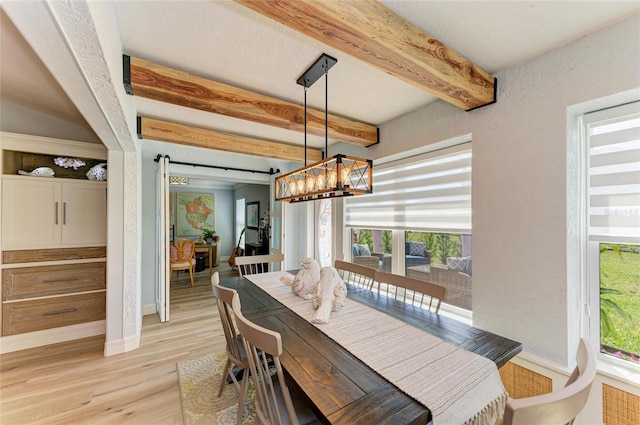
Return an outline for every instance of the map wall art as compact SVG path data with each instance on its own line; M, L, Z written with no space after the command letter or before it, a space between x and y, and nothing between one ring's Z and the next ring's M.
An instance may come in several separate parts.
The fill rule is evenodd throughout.
M177 200L176 223L178 236L201 236L204 228L215 230L215 194L177 193Z

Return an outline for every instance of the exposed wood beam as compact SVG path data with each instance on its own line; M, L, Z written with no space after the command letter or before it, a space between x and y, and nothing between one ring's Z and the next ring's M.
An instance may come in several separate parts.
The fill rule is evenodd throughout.
M408 83L420 88L464 110L469 110L495 102L495 78L388 8L377 1L326 1L292 0L271 1L235 0L253 10L336 49L340 50Z
M299 105L218 82L195 76L188 73L138 58L125 56L125 82L127 77L127 61L130 61L130 88L134 95L187 107L291 130L304 132L304 108ZM378 142L377 127L335 115L329 114L328 132L330 138L362 146L369 146ZM307 132L314 135L325 136L325 112L307 108L308 124Z
M197 147L244 154L250 153L252 155L291 161L304 162L304 147L294 146L281 143L252 138L167 122L150 118L140 117L138 132L141 138L161 141ZM307 162L312 163L322 159L322 151L315 149L307 148Z

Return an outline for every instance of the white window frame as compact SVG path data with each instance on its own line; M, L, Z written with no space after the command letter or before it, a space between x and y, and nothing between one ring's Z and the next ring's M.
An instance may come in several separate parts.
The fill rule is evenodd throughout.
M640 102L636 101L628 104L618 105L598 111L586 113L578 117L579 132L581 136L581 155L582 193L581 197L582 245L583 296L585 310L583 315L582 333L591 343L598 356L598 368L601 372L632 383L636 380L640 373L640 365L608 355L600 353L600 244L608 242L604 240L590 240L589 197L590 192L589 175L590 156L589 151L589 139L587 133L587 125L592 122L596 122L625 115L630 111L639 107ZM609 241L613 243L626 243L631 241L622 239L618 241Z
M322 199L313 202L315 208L314 231L316 244L315 249L316 254L315 257L320 264L321 255L321 250L320 243L321 239L320 235L321 231L320 220L322 203L329 203L329 227L333 229L333 223L334 205L331 199ZM333 248L334 242L332 237L333 231L329 231L329 264L321 264L321 267L330 265L333 266L334 262Z

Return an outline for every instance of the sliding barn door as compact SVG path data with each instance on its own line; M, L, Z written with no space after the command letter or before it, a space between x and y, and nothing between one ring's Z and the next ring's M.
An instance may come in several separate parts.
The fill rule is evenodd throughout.
M170 192L169 189L169 157L159 157L158 163L157 176L157 189L156 204L158 213L157 216L157 256L158 260L157 277L158 287L156 293L156 306L161 322L166 322L170 320L170 272L169 249L170 230L169 225Z

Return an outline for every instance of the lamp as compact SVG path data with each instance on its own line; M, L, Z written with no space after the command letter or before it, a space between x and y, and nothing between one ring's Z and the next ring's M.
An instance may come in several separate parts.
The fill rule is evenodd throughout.
M300 202L328 198L360 195L372 193L372 161L341 154L337 154L331 157L326 157L328 153L328 71L338 60L324 53L296 80L298 84L304 86L305 93L304 102L304 138L305 166L299 169L276 178L276 201L291 202ZM307 88L314 84L324 73L325 77L325 149L324 153L325 159L310 165L306 164L307 136L307 105L306 96Z

